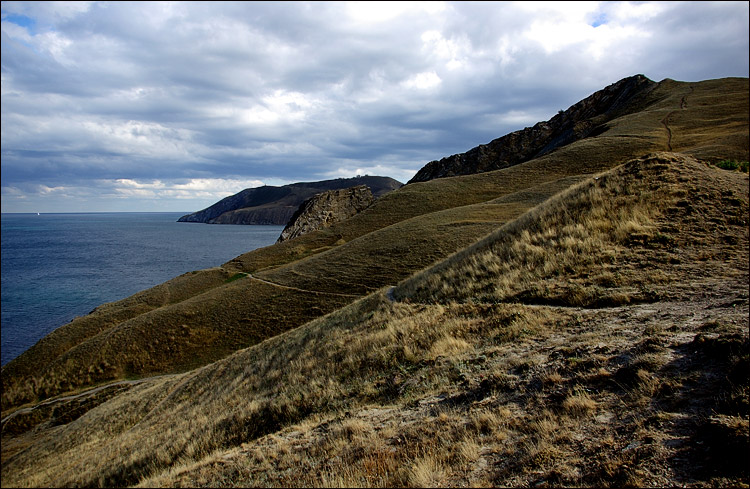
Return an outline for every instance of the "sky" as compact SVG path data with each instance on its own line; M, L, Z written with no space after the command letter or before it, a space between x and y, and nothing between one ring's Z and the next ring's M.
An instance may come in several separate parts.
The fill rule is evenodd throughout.
M745 2L301 2L2 2L1 178L3 212L193 212L246 188L365 175L389 176L405 183L429 161L462 152L553 116L591 94L623 78L640 73L653 80L696 81L726 77L748 77L749 3Z

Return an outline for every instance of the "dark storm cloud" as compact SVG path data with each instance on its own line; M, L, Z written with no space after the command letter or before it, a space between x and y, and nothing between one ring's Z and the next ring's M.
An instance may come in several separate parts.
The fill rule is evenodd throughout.
M428 161L465 150L554 115L587 95L626 76L642 73L653 79L693 80L748 75L748 7L742 2L570 3L552 2L407 3L175 2L2 2L2 165L3 211L72 210L196 210L247 186L350 176L364 173L388 175L404 181Z

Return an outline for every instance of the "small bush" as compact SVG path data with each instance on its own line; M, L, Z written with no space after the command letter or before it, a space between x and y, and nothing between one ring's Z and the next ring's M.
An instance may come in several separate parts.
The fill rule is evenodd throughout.
M588 393L582 388L577 388L574 392L565 399L563 403L563 408L570 414L576 416L582 416L590 413L596 410L598 406L598 403L590 397Z
M246 273L238 272L240 273L236 273L227 279L226 278L225 283L229 283L244 277L248 275Z
M748 161L739 162L732 160L727 159L719 161L716 165L718 167L725 170L734 171L739 169L742 172L748 173L750 165Z

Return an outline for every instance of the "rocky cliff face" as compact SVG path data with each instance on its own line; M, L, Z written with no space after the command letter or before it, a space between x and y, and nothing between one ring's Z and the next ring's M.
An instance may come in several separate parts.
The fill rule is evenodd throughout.
M556 115L551 119L509 134L463 153L446 157L438 161L432 161L420 170L408 183L421 182L438 178L479 173L501 169L533 159L574 141L600 134L607 129L606 122L622 115L642 109L643 96L659 84L641 75L636 75L619 81L595 93Z
M237 224L286 225L294 213L304 201L319 193L331 190L344 189L361 185L367 186L376 198L390 191L401 187L401 183L389 177L369 176L362 176L353 178L328 180L315 182L300 182L279 187L269 186L246 189L234 195L227 197L207 208L181 217L177 222L195 222L215 224Z
M277 242L282 242L319 229L328 227L335 223L353 216L372 204L374 200L373 194L367 186L362 185L346 189L327 191L316 195L304 202L299 208L282 232Z

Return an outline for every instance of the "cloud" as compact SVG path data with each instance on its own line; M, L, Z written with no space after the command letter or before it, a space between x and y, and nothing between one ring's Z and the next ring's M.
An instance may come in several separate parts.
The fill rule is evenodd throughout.
M201 198L217 200L234 194L240 189L263 186L263 182L256 180L203 179L192 179L184 183L174 182L165 182L160 180L146 181L139 181L131 179L116 179L118 180L100 182L100 188L109 188L118 195L129 197L134 196L165 200L172 199L190 199Z
M330 2L2 2L2 211L52 209L197 210L221 193L241 191L241 185L278 184L368 173L389 175L405 182L425 163L469 148L553 116L557 111L626 76L642 73L653 79L699 80L729 76L748 76L748 10L745 2ZM43 193L40 186L59 190Z
M442 82L442 79L433 71L425 72L418 73L411 77L401 83L402 86L412 89L425 90L439 86Z

